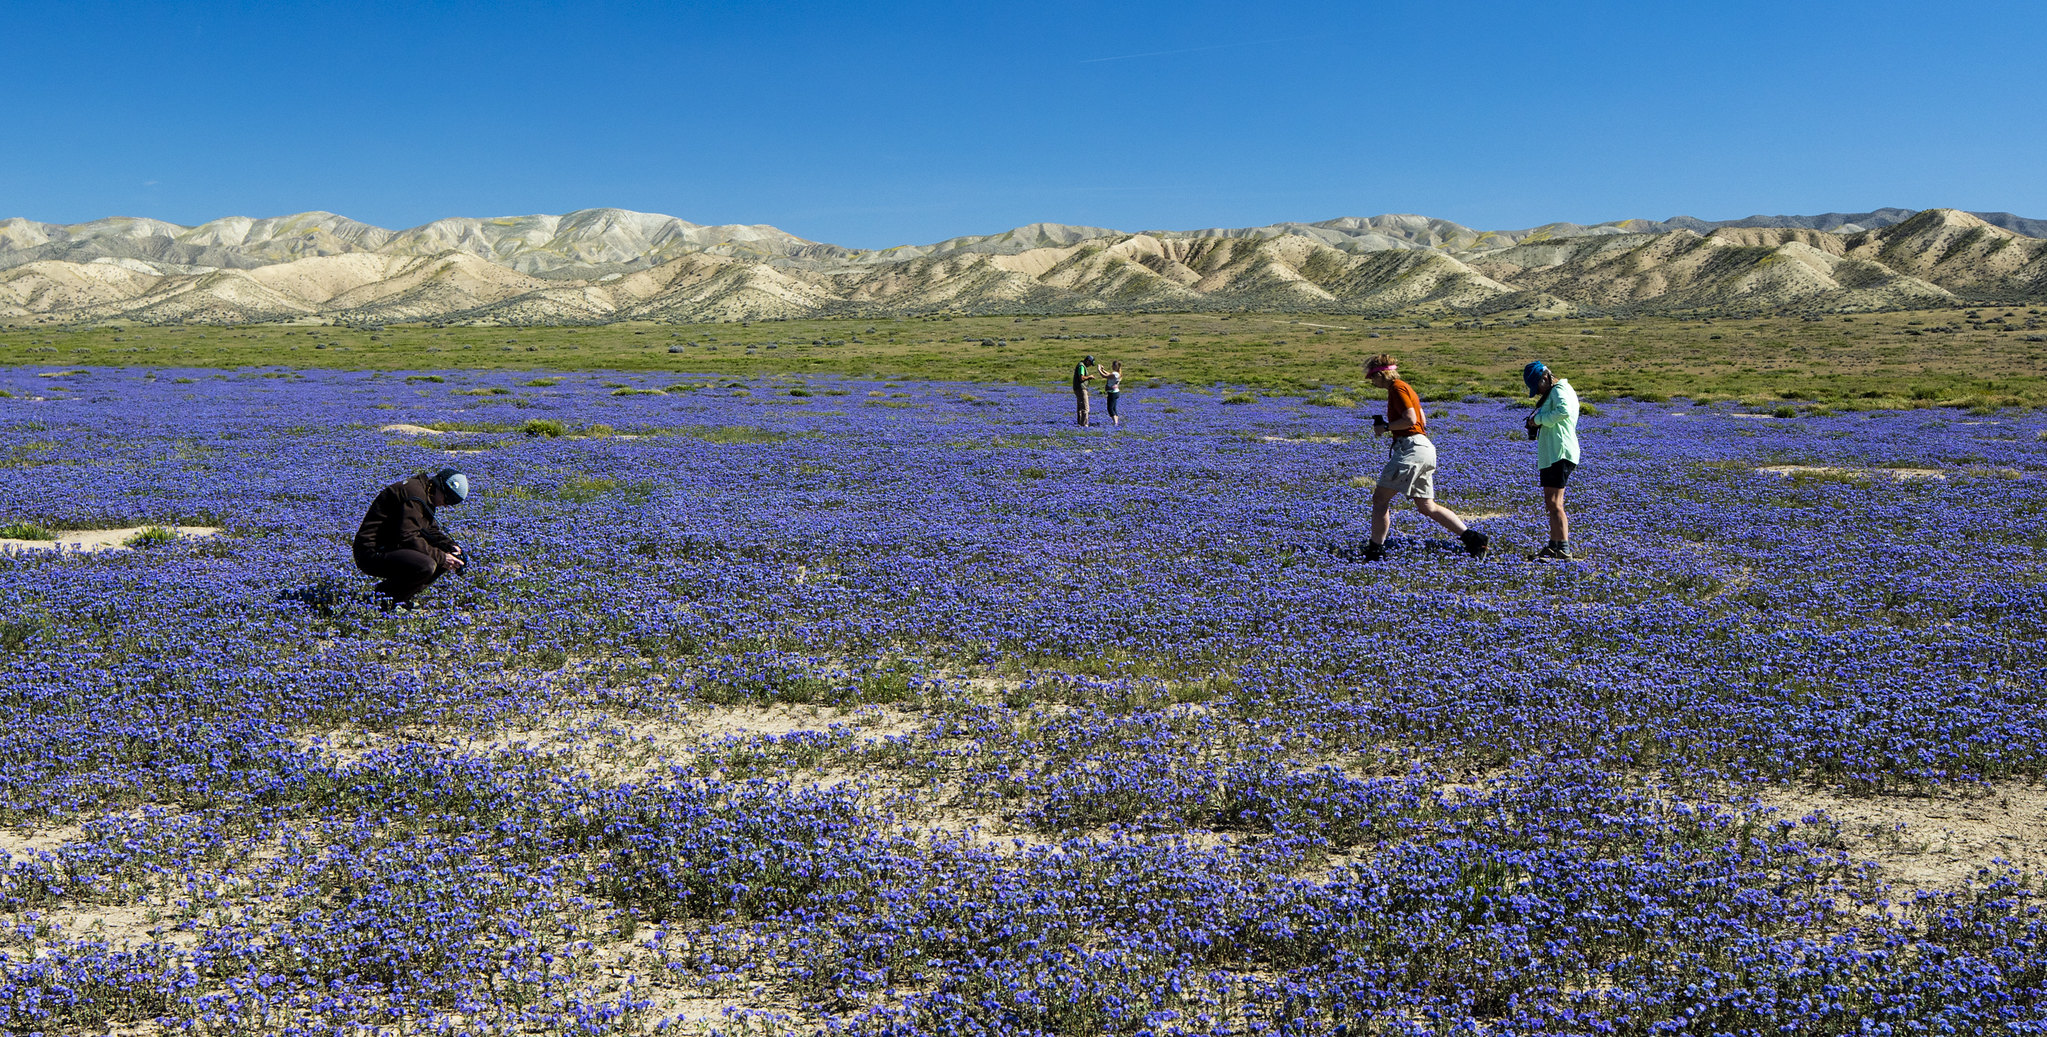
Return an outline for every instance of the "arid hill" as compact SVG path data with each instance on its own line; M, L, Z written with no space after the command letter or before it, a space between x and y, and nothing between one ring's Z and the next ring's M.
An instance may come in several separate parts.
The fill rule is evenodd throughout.
M2001 213L1892 209L1811 217L1759 217L1714 223L1685 218L1486 232L1422 216L1393 215L1247 228L1134 233L1045 223L925 245L860 251L806 240L768 226L702 226L655 214L596 208L560 216L442 220L396 233L322 212L261 220L229 218L190 228L146 219L110 219L69 226L0 219L0 321L66 323L111 321L229 323L306 319L362 323L456 321L527 324L761 319L820 315L1205 310L1463 314L1623 312L1727 313L1857 311L1966 302L2047 301L2047 239L2028 235L2047 225Z

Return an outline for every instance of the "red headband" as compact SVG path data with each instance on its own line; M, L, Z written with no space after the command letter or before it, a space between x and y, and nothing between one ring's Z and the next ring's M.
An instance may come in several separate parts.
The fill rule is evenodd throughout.
M1367 374L1376 374L1397 369L1397 363L1388 363L1386 364L1369 364L1367 367Z

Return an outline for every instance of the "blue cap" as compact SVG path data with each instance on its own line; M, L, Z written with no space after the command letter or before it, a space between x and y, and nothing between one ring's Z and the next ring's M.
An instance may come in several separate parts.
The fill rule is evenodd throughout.
M469 494L469 485L466 475L452 468L444 468L435 473L431 480L441 487L451 504L460 504Z
M1542 380L1549 372L1545 365L1538 360L1525 365L1522 375L1530 397L1538 394Z

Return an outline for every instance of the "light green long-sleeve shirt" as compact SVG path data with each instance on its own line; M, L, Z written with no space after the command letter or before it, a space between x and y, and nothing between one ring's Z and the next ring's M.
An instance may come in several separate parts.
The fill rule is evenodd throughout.
M1539 428L1538 440L1539 466L1546 468L1561 459L1577 464L1581 458L1576 426L1580 411L1577 395L1567 380L1558 379L1533 416Z

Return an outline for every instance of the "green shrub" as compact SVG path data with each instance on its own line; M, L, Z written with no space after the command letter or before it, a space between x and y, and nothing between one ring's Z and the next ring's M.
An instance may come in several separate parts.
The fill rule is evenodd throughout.
M147 548L174 542L179 538L174 531L158 525L151 525L136 532L123 541L124 546L135 548Z
M536 419L528 420L521 425L519 431L530 437L547 437L551 438L562 436L566 430L562 422L554 419Z
M443 383L447 380L442 376L438 375L412 375L405 378L406 383L418 383L422 382L431 383Z
M509 389L502 387L477 387L453 390L452 395L475 396L489 396L506 395L510 393Z
M15 522L0 527L0 538L22 540L55 540L55 535L51 530L36 524L23 522Z
M559 384L560 378L542 377L528 380L521 384L530 387L551 387Z
M1774 417L1781 418L1797 418L1801 413L1797 407L1789 405L1784 405L1776 408L1771 412Z
M1598 416L1601 412L1598 406L1592 403L1586 402L1580 402L1580 413L1584 416Z
M1244 392L1234 392L1223 397L1220 402L1227 405L1252 403L1257 401L1258 397L1252 393Z

